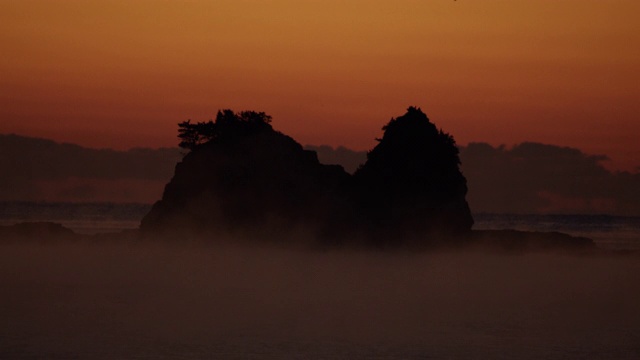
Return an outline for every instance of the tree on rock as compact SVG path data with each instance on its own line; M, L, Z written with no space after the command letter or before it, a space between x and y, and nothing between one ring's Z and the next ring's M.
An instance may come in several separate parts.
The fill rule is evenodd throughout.
M178 137L180 140L179 146L184 149L193 150L197 147L212 140L224 137L228 138L234 136L245 135L256 132L272 130L270 123L272 117L263 112L247 111L243 111L236 113L231 110L227 109L218 111L215 121L201 122L192 124L190 120L185 121L178 124Z
M142 221L141 228L144 232L152 232L165 234L193 232L215 235L230 234L257 235L271 234L274 239L298 227L308 229L323 228L326 216L332 213L334 196L341 184L349 179L349 175L339 165L324 165L319 162L315 152L306 150L292 138L274 130L270 124L271 117L262 112L221 110L214 121L193 124L189 121L179 124L179 135L182 147L190 150L176 166L174 176L165 188L162 199L156 203Z

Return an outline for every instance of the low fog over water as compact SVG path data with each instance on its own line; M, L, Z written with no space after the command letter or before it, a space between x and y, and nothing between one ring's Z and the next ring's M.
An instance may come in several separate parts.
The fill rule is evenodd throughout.
M0 246L0 319L0 359L45 358L83 358L94 359L131 358L244 358L318 358L341 359L364 358L499 358L605 358L638 359L640 353L640 259L636 256L585 256L554 254L503 254L480 251L425 253L358 251L316 251L244 246L240 247L175 244L76 243L72 244L7 244Z

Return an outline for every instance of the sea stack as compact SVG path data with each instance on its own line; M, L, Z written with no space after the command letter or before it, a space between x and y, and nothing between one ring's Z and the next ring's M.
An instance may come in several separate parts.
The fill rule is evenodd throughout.
M190 150L176 167L174 176L166 186L162 199L156 203L140 225L143 233L179 235L186 232L215 237L222 235L250 235L256 239L286 237L295 229L302 229L319 241L342 244L355 243L379 246L414 244L428 245L438 243L441 239L464 238L470 232L473 220L465 198L467 191L466 181L459 169L458 150L452 137L436 127L419 108L410 107L405 115L393 119L383 128L384 133L377 146L370 151L366 162L351 176L341 166L320 164L315 152L306 150L292 138L274 130L268 115L251 111L236 113L230 110L220 111L214 122L193 124L186 122L180 124L181 147Z
M175 235L182 233L216 236L220 235L281 236L296 228L312 230L322 225L325 214L329 213L336 189L350 177L341 166L320 164L315 152L306 150L292 138L274 130L270 124L271 118L263 113L249 111L236 113L230 110L219 111L215 122L193 124L183 123L181 131L182 146L191 150L176 167L174 176L166 186L161 200L156 203L141 224L141 231Z
M379 243L397 242L396 238L425 243L434 243L444 239L449 242L452 234L460 240L470 233L473 221L470 209L466 200L467 188L466 180L459 168L460 163L458 149L452 136L438 129L419 108L410 107L404 115L390 120L383 128L384 133L378 144L368 153L366 163L356 171L353 177L354 196L358 208L363 214L369 234Z

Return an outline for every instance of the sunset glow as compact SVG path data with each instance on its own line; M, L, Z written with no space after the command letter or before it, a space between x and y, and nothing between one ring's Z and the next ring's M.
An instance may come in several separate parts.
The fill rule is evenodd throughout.
M574 359L640 360L640 71L640 0L0 0L0 290L0 360L43 359Z
M631 0L411 1L356 0L352 1L106 1L45 1L1 0L0 9L0 132L45 137L92 147L116 148L176 146L176 123L187 119L208 120L221 108L260 110L272 114L274 127L290 135L303 144L341 145L360 150L371 148L383 124L412 105L420 106L437 125L454 135L459 144L477 141L509 145L528 140L580 148L588 153L609 155L611 168L631 170L640 165L640 101L640 37L640 2Z

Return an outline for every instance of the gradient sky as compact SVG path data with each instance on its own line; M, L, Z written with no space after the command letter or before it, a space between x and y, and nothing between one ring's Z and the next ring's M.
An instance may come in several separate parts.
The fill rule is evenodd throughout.
M609 168L633 169L640 165L640 2L636 0L407 0L403 1L371 0L182 1L96 0L63 1L0 0L0 132L43 137L89 146L125 149L136 146L176 146L176 123L188 119L202 121L210 119L219 108L260 110L273 115L275 127L304 144L343 145L360 150L372 147L382 125L411 105L420 106L438 126L453 134L461 145L475 140L508 145L528 140L577 147L589 153L610 155Z

